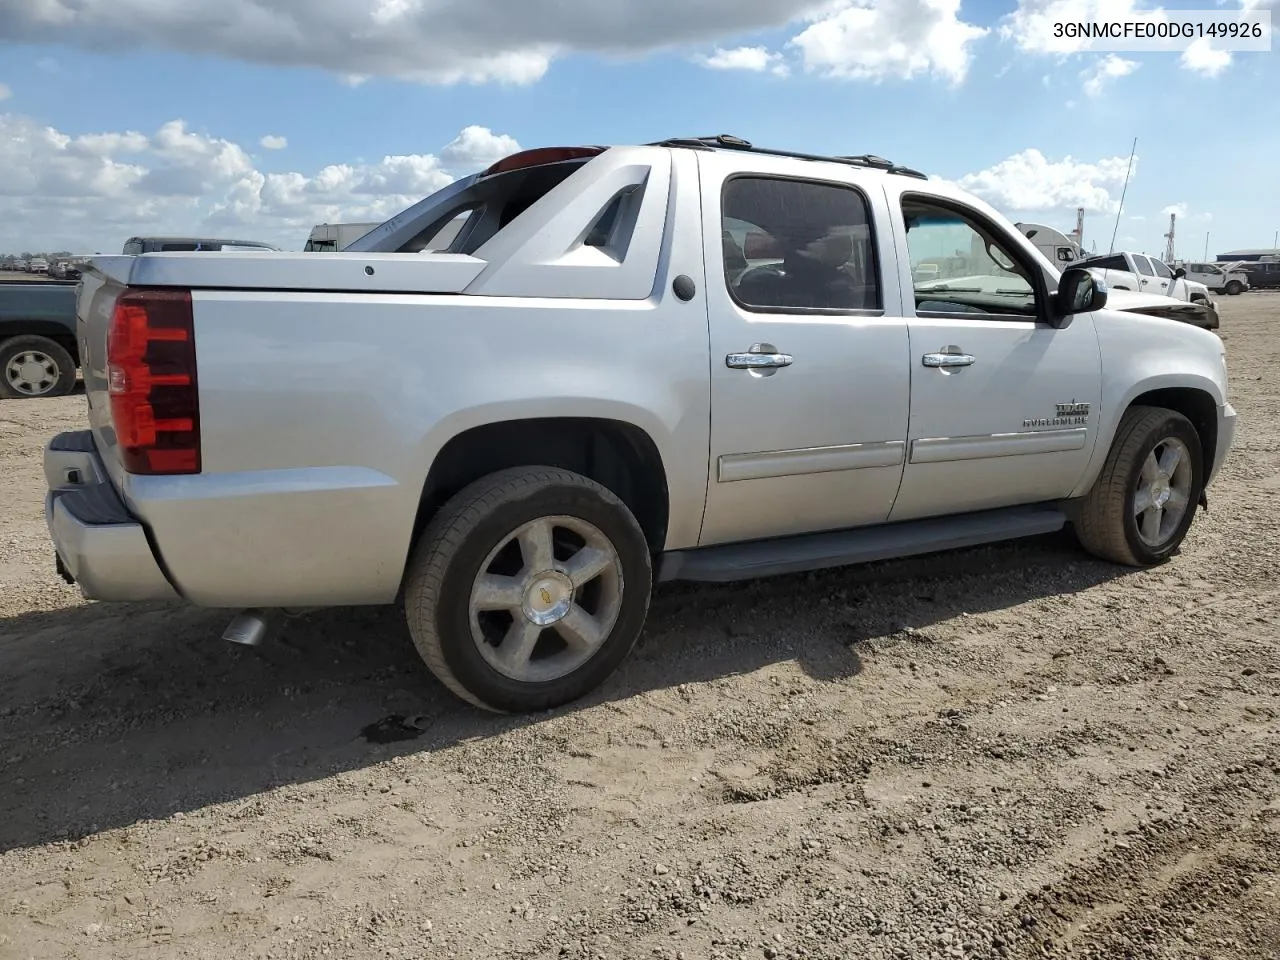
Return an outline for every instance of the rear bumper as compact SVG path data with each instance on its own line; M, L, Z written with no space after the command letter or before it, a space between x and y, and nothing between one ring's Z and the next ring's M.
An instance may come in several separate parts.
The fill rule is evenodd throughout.
M1224 403L1219 409L1217 439L1213 465L1205 485L1211 484L1218 474L1229 452L1235 437L1237 422L1237 413L1234 407L1229 403Z
M94 445L90 430L57 434L44 451L44 466L48 490L45 505L46 520L60 567L77 584L86 599L112 601L181 600L165 576L152 551L143 525L129 512L112 485Z

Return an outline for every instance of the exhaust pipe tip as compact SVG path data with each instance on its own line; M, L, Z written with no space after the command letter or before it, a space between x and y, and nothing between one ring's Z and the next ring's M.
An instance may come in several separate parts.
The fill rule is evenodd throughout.
M222 639L241 645L255 647L261 645L268 635L272 626L271 617L263 610L245 610L235 616L222 633Z

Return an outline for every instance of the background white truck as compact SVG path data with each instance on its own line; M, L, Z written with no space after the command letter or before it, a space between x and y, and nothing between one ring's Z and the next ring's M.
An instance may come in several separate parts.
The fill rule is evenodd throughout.
M1164 295L1187 301L1208 300L1208 288L1203 284L1189 280L1157 258L1130 252L1116 252L1110 254L1085 258L1078 261L1078 265L1087 268L1106 283L1109 289L1123 290Z
M93 600L169 600L245 609L228 627L228 639L259 641L278 609L403 602L413 640L427 665L457 696L494 711L543 710L587 694L618 668L641 633L655 580L728 581L913 554L1058 530L1070 523L1087 551L1122 565L1157 565L1179 548L1234 438L1224 347L1216 334L1161 317L1114 310L1088 270L1059 271L995 209L962 191L874 157L827 157L758 149L734 137L629 146L548 148L518 153L423 200L340 253L170 254L98 258L85 270L77 303L90 429L56 435L45 450L48 520L59 569ZM982 283L912 282L913 263L957 256ZM462 226L442 253L437 238L461 218Z
M368 233L372 229L380 225L381 221L358 223L322 223L314 226L303 249L309 252L331 252L343 250L351 243Z
M1233 296L1241 294L1250 288L1249 275L1236 264L1221 264L1201 261L1193 262L1179 261L1173 265L1185 271L1186 279L1203 284L1206 288L1215 293Z

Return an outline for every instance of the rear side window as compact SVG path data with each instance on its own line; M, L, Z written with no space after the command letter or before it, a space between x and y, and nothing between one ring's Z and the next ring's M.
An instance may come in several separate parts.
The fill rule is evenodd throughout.
M1122 256L1107 256L1088 261L1086 266L1098 269L1117 270L1129 272L1129 265Z
M723 188L721 236L725 281L732 298L747 310L770 312L814 311L843 312L883 308L868 205L862 193L853 187L834 183L759 176L743 176L730 179Z

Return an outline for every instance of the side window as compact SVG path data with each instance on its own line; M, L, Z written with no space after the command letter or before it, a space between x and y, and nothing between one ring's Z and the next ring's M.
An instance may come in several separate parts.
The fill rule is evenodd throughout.
M723 189L721 236L725 282L732 297L745 309L765 311L821 310L832 311L882 310L882 300L868 206L861 192L848 185L757 176L732 177Z
M902 202L917 315L970 315L1026 319L1037 314L1036 291L1029 271L1034 269L1011 254L1007 239L975 214L965 213L931 200L907 195Z
M138 255L142 253L142 245L141 241L135 240L131 240L125 244L123 252L126 255Z
M1130 272L1130 266L1123 256L1116 255L1100 258L1089 263L1089 266L1101 269L1114 270L1118 270L1126 272Z
M1173 279L1173 273L1163 261L1152 257L1151 264L1159 276L1165 279Z
M1132 258L1139 274L1147 276L1154 276L1154 272L1150 263L1145 256L1137 255L1132 255Z

